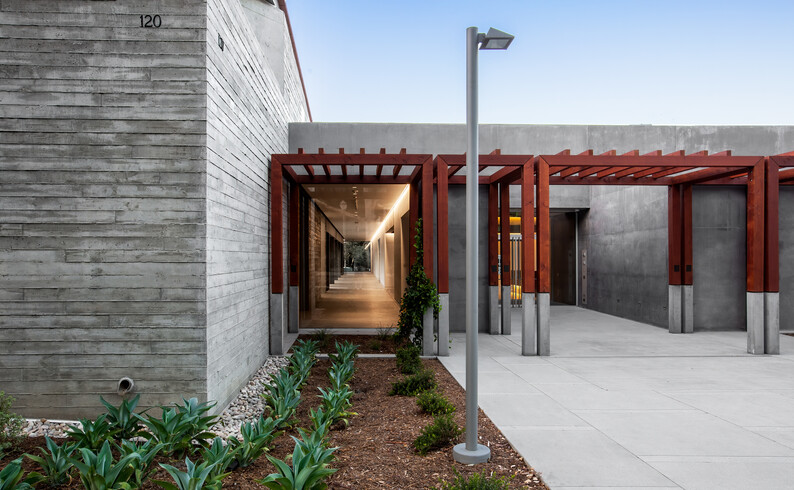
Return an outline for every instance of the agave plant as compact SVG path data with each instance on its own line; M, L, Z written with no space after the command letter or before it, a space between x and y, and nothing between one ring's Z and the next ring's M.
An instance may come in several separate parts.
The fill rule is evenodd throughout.
M339 390L348 385L349 380L352 378L354 370L352 362L341 364L333 364L328 372L331 383L331 387L335 390Z
M318 388L321 394L317 395L322 399L325 410L329 415L331 420L331 425L341 420L347 427L350 417L357 414L348 409L353 406L351 401L353 393L348 386L345 386L337 390L328 389L327 391L321 388Z
M87 448L78 448L82 456L82 461L70 457L71 462L79 472L81 481L87 490L131 489L130 481L134 478L133 461L141 458L140 454L135 453L128 454L115 463L111 451L109 442L105 440L99 452L94 452Z
M292 374L297 375L298 386L304 385L315 363L314 357L303 355L299 355L298 353L294 353L290 358L290 363L289 368Z
M210 478L220 477L230 466L234 460L237 453L237 448L232 447L232 444L224 445L223 441L220 437L216 437L210 447L202 450L202 459L207 463L213 465L213 469L210 473Z
M122 440L120 445L116 446L122 458L132 454L136 454L140 457L129 462L133 468L133 473L130 479L133 483L133 486L137 488L142 486L155 470L154 464L154 459L160 452L164 448L164 444L149 440L140 445L128 440Z
M268 460L276 467L277 472L269 475L259 482L270 489L324 489L326 485L323 480L338 470L328 467L333 460L333 453L338 448L325 448L322 438L306 437L306 434L301 431L302 440L292 437L295 442L295 446L292 456L292 466L281 460L268 456Z
M300 381L297 374L289 372L290 371L284 368L272 377L271 383L266 385L267 393L275 397L283 397L289 393L299 391Z
M123 400L118 408L105 400L100 396L101 403L106 407L107 413L107 420L112 429L116 430L116 437L122 439L128 439L136 435L141 427L138 418L134 416L134 411L137 406L140 399L140 393L130 400Z
M320 346L319 342L314 340L306 339L299 339L295 344L293 348L293 353L303 352L313 357L319 352Z
M185 458L186 471L182 471L170 465L160 463L160 466L167 471L174 480L176 484L164 481L154 480L154 483L167 490L198 490L202 489L215 490L220 490L222 486L222 479L231 473L222 473L213 477L213 471L216 465L205 461L197 464Z
M241 430L242 442L234 437L229 437L229 444L236 449L235 458L240 467L244 467L248 466L256 460L269 449L268 445L282 433L277 431L280 427L279 420L270 417L266 418L260 417L256 422L252 423L248 422L242 425Z
M148 428L148 432L140 433L146 438L162 444L165 453L179 457L194 452L197 447L209 447L209 441L216 435L208 431L209 425L216 417L204 417L188 411L181 411L176 408L163 408L161 419L147 414L146 418L138 416L142 423Z
M279 428L283 428L291 426L294 421L293 416L300 401L300 393L297 391L292 391L281 397L275 397L268 394L263 394L266 404L266 408L269 412L271 417L277 420Z
M108 440L113 438L117 434L118 430L113 428L110 423L106 420L108 414L102 414L93 421L89 419L80 419L80 424L82 428L78 426L72 426L70 430L66 433L75 440L78 448L84 448L96 451Z
M319 432L325 435L333 423L333 415L329 412L324 410L323 407L319 407L315 410L310 408L310 419L312 420L315 432Z
M37 473L30 473L27 477L23 479L24 474L21 466L22 458L18 458L10 462L0 473L0 490L32 490L36 484L45 478Z
M60 446L47 436L45 436L46 449L41 447L38 448L43 455L39 456L28 454L23 455L38 464L42 469L44 473L43 480L51 486L57 486L68 483L71 479L70 473L73 465L69 459L77 446L71 444L65 443Z
M345 341L341 343L337 342L335 343L336 353L329 354L329 358L331 359L333 364L345 364L353 361L356 357L358 349L358 346L348 341Z

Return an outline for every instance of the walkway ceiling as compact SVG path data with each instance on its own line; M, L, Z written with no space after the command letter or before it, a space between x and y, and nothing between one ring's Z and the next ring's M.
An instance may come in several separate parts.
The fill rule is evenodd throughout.
M376 231L405 188L405 184L321 184L315 185L306 184L302 186L346 240L359 241L368 241Z

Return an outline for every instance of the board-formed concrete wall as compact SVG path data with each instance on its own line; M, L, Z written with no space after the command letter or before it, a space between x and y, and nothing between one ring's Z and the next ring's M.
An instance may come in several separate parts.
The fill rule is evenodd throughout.
M239 1L208 0L207 69L208 89L207 130L208 146L207 169L207 397L219 401L219 406L226 405L262 364L269 353L269 303L270 285L269 244L270 154L287 152L287 122L308 120L308 113L283 13L276 7L261 1L257 7L268 13L268 17L248 15ZM267 55L268 47L256 34L257 30L268 28L272 33L275 24L272 19L280 19L281 48L285 51L281 58ZM289 193L285 186L283 206L286 212ZM283 232L284 250L289 251L286 241L289 233ZM284 232L289 222L289 214L284 212ZM267 24L259 26L257 19L265 19ZM277 63L278 77L274 72L273 63ZM223 50L219 45L219 35L223 40Z
M16 398L14 410L29 417L48 416L67 418L97 412L100 394L115 403L117 382L123 375L133 378L146 406L178 400L180 396L206 396L205 314L205 256L206 74L205 70L206 4L199 0L120 2L61 0L3 0L0 4L0 192L0 388ZM160 14L161 28L141 28L141 14Z
M584 250L587 254L587 307L619 316L667 327L667 188L608 186L551 186L551 207L561 209L590 209L579 213L579 265ZM794 126L650 126L480 125L480 148L484 154L498 147L505 153L553 154L569 148L574 154L591 148L597 153L614 149L621 153L636 149L645 152L660 150L667 153L682 149L688 152L732 150L734 155L771 155L794 150ZM697 186L693 198L698 207L693 216L695 329L744 329L744 239L746 226L738 210L744 206L744 189ZM373 153L382 147L393 153L404 147L412 153L464 153L466 146L464 124L439 124L296 123L290 125L290 150L343 147L351 153L362 147ZM794 250L790 245L794 236L794 226L788 226L794 213L794 198L785 186L781 191L781 329L794 328L794 265ZM464 217L454 212L452 187L450 193L450 245L459 238L454 230L455 223ZM450 289L463 288L462 278L450 276ZM450 271L456 255L464 252L450 247ZM487 276L480 274L480 290L487 288ZM484 331L487 324L481 317L480 328ZM455 330L456 322L450 317L451 330Z

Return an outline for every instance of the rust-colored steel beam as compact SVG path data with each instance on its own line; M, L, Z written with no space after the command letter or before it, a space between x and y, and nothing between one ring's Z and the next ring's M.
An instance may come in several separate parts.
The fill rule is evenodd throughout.
M432 159L428 158L422 165L422 170L421 187L423 234L422 241L424 253L423 254L423 264L426 276L433 282L434 277L433 264L434 260L433 239L434 226L433 207L433 200L434 192Z
M681 233L682 209L681 186L668 186L668 283L671 285L680 285L683 283L682 265L682 240Z
M417 251L415 247L416 225L419 218L420 196L418 186L418 182L415 180L410 182L409 195L409 268L415 264L417 260Z
M448 198L447 165L446 161L441 158L436 159L437 171L437 229L438 243L437 247L438 279L438 287L439 293L449 293L449 269Z
M304 168L307 173L310 177L314 177L315 174L314 171L313 167L310 165L303 165Z
M665 170L669 169L665 167L651 167L640 171L635 172L632 176L633 178L637 179Z
M298 286L300 274L300 207L300 184L293 184L290 191L289 224L289 260L290 264L289 277L289 282L290 286Z
M449 178L449 184L456 185L461 185L466 183L466 177L463 175L457 175ZM479 184L484 185L488 185L492 183L490 176L479 176L478 179Z
M587 167L577 166L573 166L560 171L557 175L561 178L565 178L578 173L578 172Z
M521 178L521 166L505 166L490 176L489 179L491 183L511 183L516 181Z
M270 194L271 256L271 292L274 294L282 294L284 290L283 249L282 239L283 235L282 187L283 183L282 172L282 164L275 156L271 156L271 174L270 178L271 190Z
M683 269L682 284L691 286L694 275L692 269L692 185L683 185L681 188L681 251L682 259L681 266Z
M753 168L749 175L747 189L747 245L746 249L747 259L747 292L764 292L764 242L765 200L764 196L765 184L765 169L764 162L762 158Z
M499 225L498 221L499 211L498 207L499 203L498 188L498 184L490 184L488 188L488 268L489 286L498 286L498 235Z
M534 162L528 162L522 166L521 199L521 231L522 235L521 250L522 284L522 291L525 293L531 293L535 292L535 233L534 184L535 166Z
M313 177L305 175L297 175L287 170L287 171L297 183L306 184L404 184L408 183L412 180L411 176L400 175L395 178L387 175L380 178L374 175L354 175L349 173L347 177L340 175L333 175L329 176L319 175Z
M382 170L383 170L383 166L382 164L378 164L376 168L376 178L379 179L381 178Z
M492 166L521 165L526 161L531 159L533 155L513 154L481 154L479 157L479 164L482 166ZM438 156L443 157L450 167L458 165L463 166L466 162L466 154L443 154Z
M510 221L509 184L502 184L500 187L500 251L502 268L501 275L501 286L511 286L511 266ZM503 298L503 302L510 300Z
M794 181L794 168L788 168L784 170L779 170L778 178L780 183L791 182L789 181ZM772 159L776 164L777 160L773 157Z
M402 168L402 165L400 164L396 165L394 165L392 176L396 178L399 174Z
M716 168L707 168L703 170L699 170L685 174L672 177L673 184L688 184L693 185L715 179L727 178L745 173L746 173L749 166L743 166L745 167L724 168L726 167ZM757 156L755 161L758 161Z
M779 292L780 288L779 283L779 185L778 180L779 168L774 159L767 158L765 162L766 171L765 192L765 224L764 257L765 268L764 279L764 291L769 292Z
M614 173L614 178L620 178L626 176L632 175L636 172L640 171L645 167L632 166L634 167L624 167L623 166L624 170L621 170Z
M547 162L551 166L627 166L647 168L652 167L745 167L753 165L760 157L754 156L713 157L702 155L686 155L673 154L664 156L646 155L637 157L629 156L609 156L597 155L591 156L571 155L541 155Z
M349 154L327 153L308 154L305 153L301 154L278 154L273 156L277 156L283 165L386 165L420 165L428 158L433 156L428 154L387 154L383 153L373 154Z
M550 228L549 205L549 164L544 157L539 157L537 164L537 257L538 262L537 269L538 282L537 293L550 293Z
M461 165L451 165L447 168L449 168L448 173L448 177L450 177L454 176L457 172L463 168L463 166Z
M653 178L659 178L678 173L694 169L694 167L677 167L673 168L667 168L664 170L654 173L650 176Z

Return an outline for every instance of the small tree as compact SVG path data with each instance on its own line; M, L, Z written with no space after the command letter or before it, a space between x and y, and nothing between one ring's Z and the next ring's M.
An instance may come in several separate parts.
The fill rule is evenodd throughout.
M369 249L365 247L366 242L354 241L346 241L344 245L345 253L345 262L347 266L352 268L353 271L369 268L370 258L369 253Z
M412 264L406 281L407 285L400 302L400 312L396 336L405 339L411 339L414 345L421 347L423 338L423 316L427 308L433 308L434 317L437 318L441 308L437 288L426 274L423 267L422 228L422 219L418 219L416 224L414 242L413 246L416 250L416 262Z

